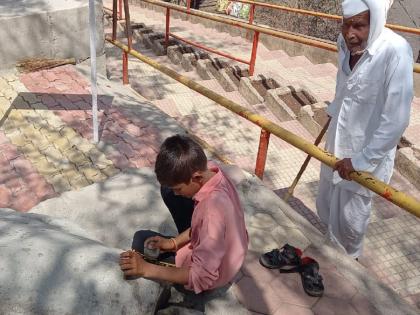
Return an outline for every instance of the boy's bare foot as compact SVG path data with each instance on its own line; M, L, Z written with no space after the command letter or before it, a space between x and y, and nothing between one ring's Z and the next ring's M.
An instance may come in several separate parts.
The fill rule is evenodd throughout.
M133 276L142 277L144 276L145 267L147 263L144 260L139 254L131 250L127 251L120 254L120 258L119 263L120 267L123 272L125 277L129 276Z

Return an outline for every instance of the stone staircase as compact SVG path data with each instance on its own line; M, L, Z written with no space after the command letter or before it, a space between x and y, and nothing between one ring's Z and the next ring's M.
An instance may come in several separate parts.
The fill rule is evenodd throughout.
M134 36L135 48L147 56L154 56L155 60L195 80L200 84L215 91L249 109L256 111L287 129L291 129L312 141L321 127L307 113L313 114L313 109L326 107L322 102L317 102L316 95L300 84L299 77L305 77L302 66L293 67L298 61L312 66L311 71L321 68L311 64L309 60L303 57L290 57L281 51L270 51L262 45L258 49L263 55L256 60L263 60L256 65L258 76L250 77L246 67L173 41L165 57L163 44L163 28L156 23L163 17L160 13L148 10L147 17L132 8L132 20L142 25L135 25ZM253 171L259 136L259 128L226 110L212 101L186 88L181 84L159 73L141 62L132 58L129 63L129 73L132 79L132 87L168 114L177 119L185 127L208 142L228 158L249 171ZM218 47L228 36L232 46L228 53L234 53L243 58L249 58L251 48L249 41L238 36L233 37L229 34L206 28L199 24L193 24L186 21L172 19L172 31L212 47ZM267 168L266 183L273 188L285 188L287 184L280 185L280 181L270 174L278 165L278 155L289 156L291 150L298 161L289 175L287 181L291 181L305 155L282 141L273 137L271 142L279 144L270 148ZM113 58L108 69L109 77L121 80L121 59L120 52L108 46L108 59ZM241 135L250 140L245 147L237 148L235 137L230 140L231 145L226 145L226 133L224 124L233 128L237 136ZM285 69L282 77L272 71L274 62ZM315 123L306 128L297 120L298 116ZM304 175L313 175L306 180L313 181L318 174L315 170L317 162L313 162L313 171ZM299 107L306 102L309 106L305 106L305 115L301 115ZM329 90L325 88L316 90L320 94ZM331 66L325 65L324 73L328 72ZM194 34L208 34L205 38L201 35L194 37ZM277 60L281 54L283 65ZM136 76L141 76L142 80L137 80ZM187 29L195 29L193 33ZM278 111L279 103L282 110ZM294 107L294 113L290 107Z
M250 109L256 111L284 127L300 130L302 136L312 141L318 134L327 120L325 109L334 96L336 68L332 63L314 64L304 56L290 56L280 50L269 51L261 42L258 47L257 60L254 76L249 76L247 67L171 39L167 52L164 46L164 13L160 8L141 3L141 6L132 5L131 16L134 23L134 37L138 50L148 56L159 56L156 60L182 74L187 76ZM206 111L208 116L209 108L221 107L199 94L190 91L181 84L161 75L156 70L150 79L149 73L151 68L134 59L129 61L137 66L130 66L130 75L146 72L148 79L140 83L135 80L132 87L142 95L151 100L161 109L190 128L192 132L201 134L199 126L204 126L200 121L199 112ZM181 14L180 18L171 17L171 31L177 35L213 48L224 50L233 55L248 60L251 53L251 43L247 34L234 29L213 28L203 24L187 20ZM395 164L411 182L417 183L411 172L406 170L413 165L412 159L407 161L414 154L406 148L399 156L403 162ZM238 163L247 170L252 171L253 166L250 162L257 146L252 149L242 152L223 152L233 160L239 157L245 164ZM413 103L413 118L420 114L420 99L416 98ZM417 121L413 121L405 134L411 135L419 129ZM213 137L204 132L203 138L208 138L210 143L218 148L216 140L221 136ZM282 189L288 185L275 185L270 179L266 178L266 184L273 188ZM237 117L235 124L241 129L243 124L250 125ZM117 67L121 70L120 59L119 55L115 60ZM216 118L206 117L207 121L219 121L220 117ZM283 143L286 151L292 148ZM410 141L409 146L413 146L416 142ZM273 138L274 143L282 141ZM224 112L220 108L215 112ZM297 149L294 156L299 156ZM317 162L312 166L317 167Z
M286 129L312 142L327 119L324 108L334 97L336 68L332 63L314 64L304 56L289 56L284 51L267 49L263 44L259 43L255 73L252 77L244 66L172 40L166 52L163 44L164 14L161 9L142 4L130 6L131 17L135 27L133 36L135 49L183 75L212 90L271 120ZM131 87L177 121L187 130L205 141L221 154L246 171L254 171L260 133L260 128L225 109L219 105L136 59L129 56L129 70ZM412 304L417 303L420 292L417 286L420 274L412 275L409 271L418 269L418 260L413 259L420 251L420 247L412 249L412 238L406 237L403 230L392 227L391 221L399 221L398 226L404 226L411 222L410 229L420 225L419 220L406 214L397 207L379 198L375 197L367 240L367 253L360 261L375 275L395 289ZM249 59L252 44L244 32L219 26L214 28L204 24L197 24L185 18L177 18L171 15L171 32L188 39L229 53L244 59ZM281 196L295 177L306 155L278 138L271 137L263 182ZM325 228L314 212L320 162L311 160L290 203L296 212L302 216L320 231L325 233ZM121 82L122 75L121 51L110 44L106 44L108 78ZM413 100L411 123L403 138L411 140L406 147L416 146L415 134L419 134L420 97ZM397 236L402 247L394 247L386 265L379 267L374 263L379 260L385 265L381 252L389 249L389 244L377 237L378 233L385 239L391 230ZM391 185L413 196L419 196L419 190L396 170ZM409 256L404 271L397 270L398 260ZM408 281L413 276L416 280Z

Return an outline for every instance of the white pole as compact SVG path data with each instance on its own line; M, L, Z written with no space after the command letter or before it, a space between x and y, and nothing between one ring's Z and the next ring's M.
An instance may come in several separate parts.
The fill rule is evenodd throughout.
M93 139L94 143L98 143L99 139L98 134L98 126L97 103L97 80L96 57L96 23L95 4L95 0L89 0L89 18L90 40L90 49L91 79L91 83L92 105L93 129Z

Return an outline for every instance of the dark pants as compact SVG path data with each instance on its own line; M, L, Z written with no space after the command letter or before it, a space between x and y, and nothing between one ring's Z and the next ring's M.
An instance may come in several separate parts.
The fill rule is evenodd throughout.
M177 228L179 234L188 229L191 225L191 220L194 208L194 200L180 196L175 195L171 189L165 187L161 187L161 195L163 200L165 204L168 208L174 221ZM168 238L172 236L166 236L154 231L148 230L140 230L135 233L133 239L132 245L132 249L144 253L144 243L147 238L154 236L160 236ZM172 262L174 258L174 253L164 253L158 256L158 260Z

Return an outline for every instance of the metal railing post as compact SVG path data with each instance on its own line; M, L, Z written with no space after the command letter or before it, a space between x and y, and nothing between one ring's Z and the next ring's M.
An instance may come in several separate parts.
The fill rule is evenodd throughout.
M132 34L130 18L128 0L124 0L124 9L126 24L125 22L126 35L128 43L128 46L129 52L132 48ZM124 51L123 54L123 84L125 85L129 84L128 69L128 53Z
M105 36L106 40L133 56L190 88L191 89L203 95L227 109L235 113L283 140L300 150L304 152L330 167L334 169L336 162L340 160L332 154L319 148L303 138L285 129L271 121L259 115L215 92L199 84L194 80L179 74L175 71L158 63L152 59L139 53L133 49L129 50L127 46L118 41L113 41L110 36ZM352 172L349 177L356 182L376 193L380 196L420 218L420 201L409 195L397 190L385 183L375 178L371 173L363 172ZM152 0L142 0L146 2Z
M256 5L252 4L250 9L249 18L248 24L253 24L255 11L255 6ZM250 38L252 33L248 30L246 34L246 39Z
M256 163L255 172L256 175L262 180L263 178L265 167L268 149L270 134L271 133L263 129L261 129L260 139L259 144Z
M255 68L256 57L257 55L257 51L259 39L259 33L260 32L256 31L254 33L252 50L251 55L250 63L249 68L249 75L252 76L253 76Z
M116 40L117 24L117 1L119 0L113 0L113 6L112 23L112 39L115 40Z
M122 3L123 0L118 0L119 4L118 2L118 8L119 18L121 21L123 17L122 12L123 8Z
M169 44L169 40L170 26L170 9L168 8L166 8L166 21L165 38L165 49L167 49Z

